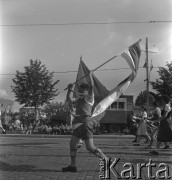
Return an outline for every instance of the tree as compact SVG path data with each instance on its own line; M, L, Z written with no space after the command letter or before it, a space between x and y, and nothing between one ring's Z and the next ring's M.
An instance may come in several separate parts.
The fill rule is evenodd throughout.
M147 95L147 91L145 90L143 91L141 91L137 97L135 101L135 105L139 106L146 105ZM155 93L151 92L149 92L149 105L153 104L151 103L154 102L156 98L157 98Z
M24 72L22 72L16 71L16 74L14 79L12 79L14 84L15 85L11 86L12 90L15 94L16 101L18 101L21 105L22 103L26 107L30 106L35 107L35 118L36 118L38 107L42 106L45 103L49 102L49 101L54 99L54 97L58 95L57 91L59 90L55 88L56 84L60 81L58 80L53 83L53 79L54 73L50 72L46 69L45 65L42 65L40 60L32 60L31 58L30 62L30 66L25 66L24 68Z
M53 126L57 124L59 124L63 123L64 124L68 122L66 121L68 116L69 110L67 106L65 104L56 102L52 102L47 104L46 104L42 110L42 112L46 113L47 118L48 116L49 121L51 124Z
M167 68L161 67L160 66L158 71L157 71L159 75L159 77L155 82L151 82L152 88L157 91L157 95L159 96L168 95L169 97L172 96L172 60L171 62L166 64Z

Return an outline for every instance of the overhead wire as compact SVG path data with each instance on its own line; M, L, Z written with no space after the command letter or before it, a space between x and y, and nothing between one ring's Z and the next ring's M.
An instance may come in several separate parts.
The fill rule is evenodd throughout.
M123 70L129 70L132 68L112 68L108 69L101 69L96 71L110 71ZM61 74L70 73L76 73L79 71L75 70L73 71L53 71L53 73L58 74L63 73ZM9 76L7 75L12 76L16 74L14 74L8 73L10 74L0 74L0 75ZM143 69L146 67L139 67L139 69ZM160 68L158 67L152 67L155 68Z
M19 27L36 26L68 26L85 25L99 25L116 24L143 24L160 23L172 23L172 20L164 21L166 20L152 20L150 21L120 21L104 22L79 22L63 23L32 23L24 24L26 23L16 24L0 24L1 27L9 27L7 26L16 27L14 26Z

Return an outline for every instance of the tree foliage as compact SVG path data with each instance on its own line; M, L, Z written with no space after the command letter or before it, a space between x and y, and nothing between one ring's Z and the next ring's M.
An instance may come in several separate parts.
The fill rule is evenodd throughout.
M172 62L168 63L168 61L166 65L167 67L168 68L161 67L160 66L158 71L157 71L159 75L159 78L154 81L156 82L151 82L152 87L155 91L156 90L158 96L161 96L166 95L170 97L172 96Z
M55 87L59 81L60 80L56 80L54 83L53 80L54 73L50 72L46 69L45 65L42 65L40 60L32 60L31 58L30 62L30 66L25 66L24 68L24 72L21 72L17 71L14 79L13 80L14 85L12 87L11 85L12 91L13 92L14 92L16 100L17 101L21 104L24 104L24 106L32 106L36 108L53 99L54 99L54 97L58 95L57 91L59 90L55 88Z
M47 114L45 115L50 118L49 119L49 120L52 125L57 124L62 124L60 123L66 124L66 122L68 115L69 111L68 107L64 106L66 105L61 103L56 102L53 102L46 104L43 109L42 111Z
M141 91L137 97L135 101L135 105L138 106L146 105L147 97L147 91L145 90L146 91ZM151 103L154 102L156 98L157 98L155 93L151 92L149 92L149 105L153 104Z

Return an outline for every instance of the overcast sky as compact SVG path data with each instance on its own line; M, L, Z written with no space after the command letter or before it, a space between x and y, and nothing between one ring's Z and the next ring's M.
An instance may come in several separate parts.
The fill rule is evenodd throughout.
M0 13L0 25L13 25L11 26L0 26L0 97L14 99L14 95L11 91L12 79L15 76L7 74L15 74L16 70L23 71L25 66L29 66L29 59L40 59L46 66L49 71L61 72L68 71L74 71L78 69L81 54L86 65L92 70L107 60L125 49L136 41L142 39L140 45L143 50L145 49L145 40L148 36L149 50L158 53L149 53L149 61L152 61L154 67L165 66L167 62L172 61L172 22L146 23L152 21L172 21L172 0L90 0L0 0L0 4L1 8ZM130 74L130 70L120 68L129 68L124 59L119 57L101 68L101 69L121 69L115 71L98 71L94 73L106 88L110 90ZM60 101L64 100L66 93L63 89L71 82L74 82L76 78L76 72L71 73L55 73L54 80L60 80L57 86L60 93L55 100ZM144 81L146 77L146 69L140 68L137 76L135 80L128 89L125 94L130 94L136 96L147 87ZM151 71L151 81L155 80L158 76L156 67ZM142 53L139 67L143 67L145 60L145 52ZM16 25L23 25L25 24L36 24L35 26L13 26ZM113 22L131 22L129 23L111 23ZM66 24L64 25L50 25L51 24ZM83 25L77 23L89 23ZM106 24L95 24L97 23L108 23ZM49 25L39 25L37 24L49 24Z

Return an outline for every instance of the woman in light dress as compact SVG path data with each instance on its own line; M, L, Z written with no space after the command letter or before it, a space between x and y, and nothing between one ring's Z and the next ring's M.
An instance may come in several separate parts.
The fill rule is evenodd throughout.
M150 139L151 139L147 131L147 126L146 119L148 118L147 114L147 110L143 105L141 108L141 117L136 117L136 118L139 122L138 131L137 129L137 134L136 143L133 145L138 146L140 145L140 141L142 137L145 138L146 138L146 142L149 141L150 143Z

